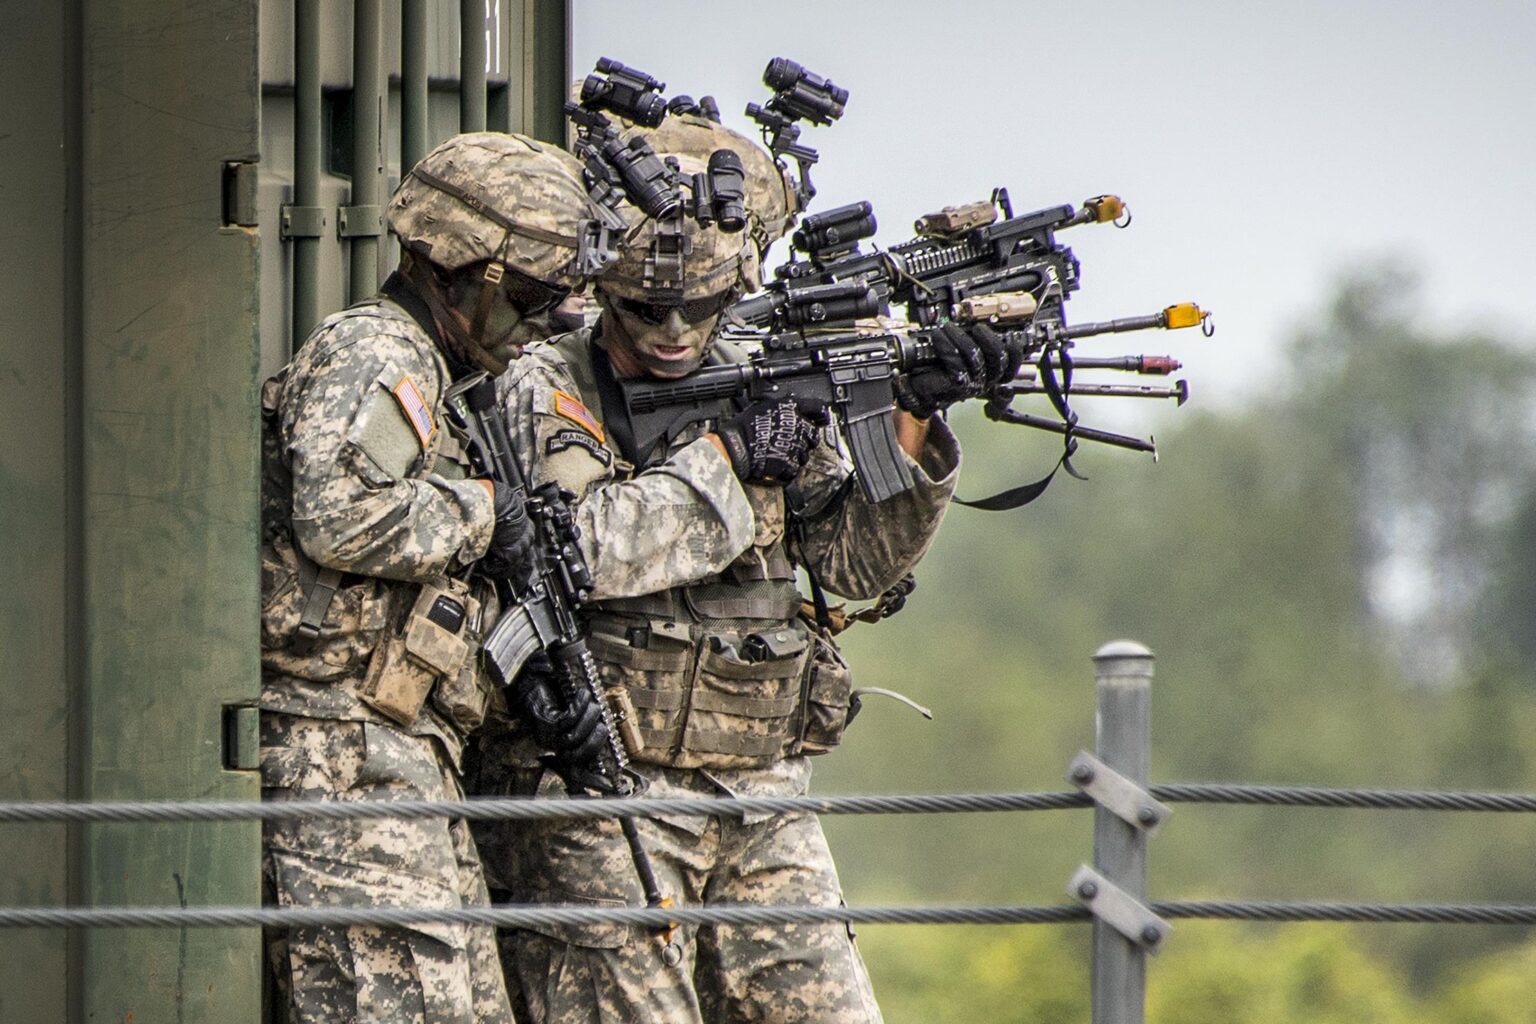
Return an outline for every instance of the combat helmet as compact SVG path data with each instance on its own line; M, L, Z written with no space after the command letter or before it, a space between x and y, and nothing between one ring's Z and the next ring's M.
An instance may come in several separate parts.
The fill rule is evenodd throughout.
M404 247L450 273L489 258L542 281L567 285L579 284L578 252L582 247L583 224L591 215L578 161L562 150L516 134L482 132L456 135L430 151L405 177L390 200L387 213L389 225Z
M602 290L628 299L651 300L678 284L665 264L668 238L657 239L658 232L682 230L676 246L681 249L681 294L677 301L692 301L733 289L752 292L760 286L760 260L770 244L785 233L794 222L796 208L792 186L769 155L753 141L699 114L673 114L654 129L630 127L622 134L625 141L641 135L659 156L675 160L682 180L708 173L711 156L720 149L731 150L740 160L744 178L746 229L730 233L717 223L706 226L686 214L679 223L649 219L627 206L623 214L634 226L626 236L615 265L601 280Z

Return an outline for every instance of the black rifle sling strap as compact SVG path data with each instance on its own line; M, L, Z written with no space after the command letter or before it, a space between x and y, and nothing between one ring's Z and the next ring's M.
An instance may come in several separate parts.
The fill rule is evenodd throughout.
M952 499L956 504L985 511L1004 511L1019 508L1038 498L1048 487L1059 470L1064 469L1074 478L1087 479L1072 466L1071 459L1077 448L1077 440L1072 431L1078 420L1076 413L1071 410L1066 397L1071 385L1072 364L1067 351L1061 348L1059 355L1062 363L1063 379L1058 381L1048 353L1041 357L1039 364L1042 383L1051 402L1061 416L1065 425L1063 433L1063 451L1055 467L1044 478L978 500ZM1003 418L1001 414L990 414L997 418Z
M981 499L967 500L957 497L952 499L955 504L985 511L1004 511L1019 508L1033 501L1045 492L1067 456L1063 455L1051 472L1039 480L1003 491Z
M621 457L638 471L644 467L636 450L635 437L622 387L615 375L609 358L605 350L593 340L589 344L594 378L600 401L604 428L617 448Z
M805 498L797 483L791 482L783 488L787 529L793 538L799 554L799 564L804 569L810 587L817 625L830 636L836 632L827 599L818 577L807 556L806 543L808 528Z

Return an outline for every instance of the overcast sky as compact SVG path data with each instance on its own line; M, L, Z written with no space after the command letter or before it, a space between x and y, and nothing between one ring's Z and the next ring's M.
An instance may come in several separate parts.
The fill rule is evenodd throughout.
M814 211L869 198L882 225L877 241L888 245L910 238L913 218L931 209L987 197L993 185L1007 185L1019 213L1110 192L1123 196L1135 216L1128 231L1089 225L1062 234L1083 262L1082 288L1067 307L1076 322L1150 312L1187 299L1214 310L1219 332L1209 341L1189 331L1110 346L1178 355L1200 404L1238 402L1278 366L1280 345L1299 316L1316 309L1339 272L1355 263L1398 257L1423 274L1424 316L1437 325L1479 326L1525 342L1536 338L1536 236L1532 232L1530 186L1536 167L1536 3L1531 0L1339 0L1032 3L574 0L573 67L581 75L602 55L639 67L668 83L667 94L716 95L731 126L752 130L741 109L768 96L760 75L770 57L788 56L851 91L847 114L832 127L807 127L801 140L821 150Z

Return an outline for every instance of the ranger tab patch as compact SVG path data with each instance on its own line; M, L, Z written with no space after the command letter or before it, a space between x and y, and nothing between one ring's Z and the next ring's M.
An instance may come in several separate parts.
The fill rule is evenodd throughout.
M407 420L415 431L423 449L427 448L436 429L430 412L419 390L409 375L405 374L390 390L399 404Z
M577 398L563 391L555 391L554 412L558 415L580 425L600 441L605 440L605 433L599 422Z
M545 455L549 456L573 447L578 447L586 451L605 467L611 464L614 454L593 436L585 432L567 428L559 430L547 439Z

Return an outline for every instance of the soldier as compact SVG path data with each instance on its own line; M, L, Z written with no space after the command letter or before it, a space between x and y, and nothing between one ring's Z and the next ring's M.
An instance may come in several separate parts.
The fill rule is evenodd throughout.
M463 795L457 775L465 736L481 722L490 694L475 657L488 595L464 582L468 567L483 556L514 568L526 558L532 534L523 509L509 490L470 476L463 450L443 419L445 397L471 370L503 371L528 339L549 333L544 318L580 281L575 262L587 199L573 158L521 136L481 133L455 137L432 151L408 174L388 206L389 225L402 244L401 263L376 296L329 317L316 328L287 367L264 386L261 765L264 800L455 800ZM513 1019L490 928L424 924L407 927L297 927L269 932L269 955L292 1021L509 1022ZM262 832L265 901L285 907L461 907L488 903L479 860L463 820L327 822L297 818L266 823Z
M735 149L748 171L748 231L732 235L691 221L645 225L595 290L602 312L594 329L575 331L535 348L499 381L515 446L534 486L553 480L575 495L581 545L596 587L586 613L590 647L609 692L640 727L630 763L648 779L650 797L795 796L806 794L813 755L836 747L849 716L850 674L830 639L803 614L795 567L804 567L826 590L857 599L871 599L902 578L927 549L952 494L959 463L958 444L936 410L990 388L1008 371L1004 347L990 331L937 330L932 335L945 366L917 376L892 417L916 483L910 491L877 505L866 501L828 435L826 410L790 400L757 403L687 428L659 454L628 451L621 390L626 377L682 378L703 364L744 359L739 346L719 338L724 312L743 290L755 288L761 251L789 225L793 201L768 156L748 140L700 117L679 114L646 136L659 155L675 157L684 175L703 170L714 149ZM879 1013L851 933L842 925L798 924L785 927L687 927L668 944L642 929L611 925L537 927L503 936L503 956L533 1022L879 1021ZM636 819L665 894L684 904L840 904L841 888L818 820L807 813ZM645 901L618 824L609 820L548 822L501 829L481 848L517 902L637 905ZM510 792L560 795L562 785L530 756L541 749L559 759L581 739L550 716L550 683L534 671L509 696L538 743L510 753L487 741L486 756L528 766L507 785Z

